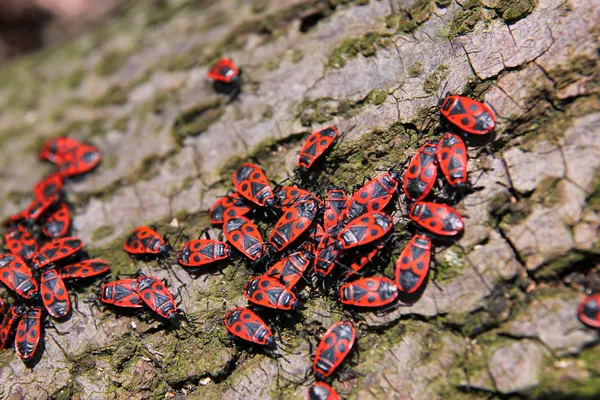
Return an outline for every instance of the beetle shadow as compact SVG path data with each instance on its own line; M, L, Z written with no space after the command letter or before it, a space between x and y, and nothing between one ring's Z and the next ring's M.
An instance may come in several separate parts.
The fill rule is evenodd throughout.
M400 292L398 297L398 301L408 306L412 306L418 301L420 300L426 289L429 285L430 277L430 273L428 272L427 276L420 287L416 291L412 293Z

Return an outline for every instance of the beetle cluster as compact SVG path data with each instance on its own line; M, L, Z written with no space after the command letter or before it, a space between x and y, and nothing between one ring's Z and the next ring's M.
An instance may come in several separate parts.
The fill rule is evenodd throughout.
M62 192L64 180L89 172L98 165L101 159L100 152L95 147L68 137L47 140L39 157L55 164L57 168L33 187L34 198L26 209L10 217L5 223L4 239L7 251L0 254L0 281L16 295L16 302L10 305L0 298L0 313L3 317L0 327L0 348L7 347L15 334L14 347L19 357L26 362L33 360L40 343L46 314L58 320L66 319L71 311L71 303L67 287L69 281L98 276L109 271L109 263L100 259L90 259L81 250L84 244L76 237L68 236L71 227L69 209Z
M343 305L365 309L378 309L401 306L400 294L413 294L423 287L430 266L432 239L455 237L461 233L464 227L461 215L449 205L441 202L425 201L437 181L438 168L444 177L449 189L461 194L467 183L467 150L460 134L484 135L495 128L495 116L487 105L463 96L447 96L441 105L440 111L445 120L459 129L459 134L445 133L437 143L425 143L409 162L406 172L393 169L370 180L349 195L340 187L330 187L322 197L296 184L289 186L272 185L261 168L254 163L243 163L232 175L233 190L215 202L208 212L211 223L222 227L226 241L202 237L183 243L176 255L177 263L186 268L199 268L232 259L245 259L258 274L245 283L243 293L250 304L247 308L235 308L226 313L224 324L231 335L244 341L272 348L276 346L272 330L259 314L269 309L287 313L302 309L302 290L307 282L314 290L314 283L322 283L323 288L336 288L333 294ZM318 382L308 389L307 397L311 399L335 399L340 398L326 382L352 349L356 336L354 325L347 320L334 324L325 332L317 348L313 365L313 373ZM395 264L395 280L373 274L366 266L394 239L393 198L403 196L409 206L408 217L419 229L402 251ZM336 127L330 126L310 134L299 152L294 180L307 184L314 176L315 165L332 146L340 135ZM124 246L128 252L138 254L166 254L169 248L156 232L144 227L136 229ZM220 59L207 74L218 85L238 94L241 82L238 69L229 59ZM268 223L268 215L277 215L278 219L271 228L268 243L264 240L256 218Z

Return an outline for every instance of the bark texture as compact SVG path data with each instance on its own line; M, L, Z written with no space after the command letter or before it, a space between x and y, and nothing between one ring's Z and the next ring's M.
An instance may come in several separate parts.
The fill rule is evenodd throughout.
M437 104L447 91L471 96L491 103L500 119L488 152L470 147L470 180L477 189L457 205L465 217L466 231L460 242L435 254L435 271L419 301L382 316L364 312L353 369L332 384L346 399L394 399L597 398L600 392L599 335L577 321L576 310L583 286L599 289L598 270L600 211L600 119L598 49L600 2L585 0L328 0L239 0L203 1L169 0L134 2L108 24L73 41L7 64L0 71L0 216L5 217L27 205L32 185L50 169L37 160L37 151L46 138L67 134L96 144L105 154L99 170L67 187L77 235L83 239L91 255L110 259L114 275L143 270L169 279L172 289L185 282L182 307L196 323L192 334L158 329L159 324L91 309L83 300L94 296L93 286L79 294L79 313L56 327L66 335L47 329L43 359L30 370L9 350L0 352L0 397L8 399L79 398L302 399L305 385L297 385L311 364L309 346L298 332L316 332L342 317L335 302L316 296L306 301L305 319L281 332L292 347L280 360L237 350L218 340L226 336L221 320L227 309L245 304L241 288L252 272L231 266L193 276L176 265L171 273L152 264L135 263L121 251L124 238L134 226L155 223L160 232L174 232L181 226L190 239L209 226L206 209L231 186L231 172L244 160L256 156L274 183L291 175L296 154L307 132L334 123L346 134L327 159L317 181L323 191L331 183L349 188L411 156L438 125ZM244 68L243 94L231 104L215 93L205 77L209 63L225 54ZM397 212L398 232L408 238L406 221ZM392 265L381 264L380 269L391 276Z

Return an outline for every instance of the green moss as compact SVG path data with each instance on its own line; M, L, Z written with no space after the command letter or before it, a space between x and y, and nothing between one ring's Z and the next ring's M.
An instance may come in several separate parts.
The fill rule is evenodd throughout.
M455 16L447 29L447 36L450 40L456 37L473 31L478 22L490 22L496 15L493 11L481 6L481 2L478 0L473 0L463 5L462 9Z
M423 63L421 62L416 62L409 68L408 73L409 77L417 77L422 74L423 70Z
M128 98L129 90L121 86L114 86L109 88L106 93L102 96L91 101L90 105L95 107L99 107L114 104L123 104L127 102Z
M525 17L531 13L539 3L539 0L496 0L493 7L504 20L509 23L515 22Z
M86 75L86 71L83 69L75 69L77 70L71 72L65 76L64 81L65 86L69 89L73 89L80 85Z
M562 179L550 177L547 177L539 183L531 197L531 200L542 205L547 208L551 208L560 202L564 194L564 183L561 185Z
M342 44L335 48L327 63L327 66L336 68L340 68L344 66L347 59L355 58L360 54L366 57L374 56L379 48L388 46L392 43L389 38L389 34L372 32L366 32L363 36L345 39Z
M108 237L114 233L114 229L112 226L108 225L101 225L93 231L91 235L92 243L94 242L105 238Z
M509 230L511 226L517 225L522 221L528 217L533 211L530 202L526 201L517 201L519 202L510 205L507 210L504 214L500 222L499 226L504 230Z
M185 137L192 136L196 136L207 130L209 126L220 118L223 112L222 104L220 100L215 98L198 104L182 112L177 118L174 124L172 132L177 141L181 142Z
M304 54L301 49L294 49L292 52L291 56L291 60L293 63L297 63L301 61L304 57Z
M593 180L591 186L591 193L586 199L588 208L589 207L596 212L600 211L600 167L594 171L594 175Z
M58 391L52 394L51 398L57 400L68 400L82 396L84 392L83 388L80 384L75 381L71 381L64 387Z
M439 7L441 8L445 8L449 6L453 1L454 0L435 0L435 4Z
M569 269L573 267L578 263L590 256L590 255L576 250L573 250L565 255L553 260L534 271L534 275L536 279L545 280L555 279Z
M387 90L373 89L367 96L370 102L375 105L379 105L383 104L386 100L388 96Z
M543 400L595 399L600 391L600 373L598 361L600 354L600 346L596 345L578 354L577 359L571 358L565 360L560 364L569 363L567 368L554 364L549 361L545 363L540 379L540 383L532 390L531 399Z
M423 89L428 93L436 93L439 88L440 82L445 79L448 75L449 71L449 66L443 65L438 66L434 72L424 80Z
M457 277L461 276L467 265L465 265L467 262L464 257L462 249L454 246L444 251L441 256L436 257L436 270L435 279L437 283L441 283L451 281Z
M123 249L123 244L131 232L127 232L127 233L106 244L101 247L94 247L94 243L89 243L88 251L93 258L102 258L110 262L112 273L116 275L123 274L134 274L139 268L131 258Z
M270 0L254 0L251 5L251 11L256 14L260 13L267 9L270 3Z
M581 80L582 77L591 77L600 71L600 67L598 66L597 59L589 56L577 56L571 59L567 65L548 71L548 75L553 79L556 89L561 90L574 83ZM598 83L596 82L595 86L598 87Z
M269 71L274 71L278 69L280 65L281 60L280 56L273 56L266 61L264 65L265 69Z
M429 0L416 0L410 8L402 8L396 13L388 15L385 20L387 28L394 29L400 33L405 33L405 34L413 32L431 17L433 8L433 1Z
M129 52L117 51L113 51L106 54L97 64L95 69L96 73L100 76L107 76L112 74L116 72L124 66L129 58L131 54Z
M111 129L126 133L128 128L129 120L127 117L123 117L114 121L111 126Z

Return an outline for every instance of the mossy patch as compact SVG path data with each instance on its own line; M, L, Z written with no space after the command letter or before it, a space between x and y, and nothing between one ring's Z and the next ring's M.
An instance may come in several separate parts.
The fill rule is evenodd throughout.
M534 271L535 279L548 280L555 279L569 269L574 267L577 264L590 257L590 254L575 250L574 250L549 262Z
M409 68L408 73L409 77L417 77L421 75L423 71L423 63L421 62L416 62Z
M587 206L596 212L600 211L600 167L594 171L591 187L592 188L591 193L587 198Z
M435 4L439 7L441 8L445 8L452 4L453 0L435 0Z
M439 83L448 77L449 71L449 66L442 64L436 68L434 72L425 79L423 86L424 91L428 93L436 93L439 88Z
M116 72L124 66L129 58L131 54L129 52L119 51L111 51L104 56L97 64L95 68L96 73L100 76L108 76Z
M83 387L75 381L70 381L67 385L51 395L50 398L57 400L68 400L82 396L84 393Z
M485 0L481 1L486 5L492 3L494 8L500 17L508 23L513 23L527 16L536 8L540 0Z
M398 12L388 15L385 20L386 27L393 29L397 32L406 34L414 32L416 29L430 18L432 14L434 4L432 0L417 0L408 8L401 8Z
M510 229L510 227L518 225L522 221L528 217L533 211L531 203L527 201L519 201L510 205L504 213L499 225L501 229L505 230L505 231Z
M333 51L327 62L327 66L337 68L343 67L348 59L357 57L359 54L365 57L370 57L374 56L379 48L385 48L391 45L390 35L386 33L368 32L359 37L349 38L346 39L337 47Z
M92 243L93 245L93 242L101 240L107 237L108 237L114 233L114 227L110 225L101 225L93 231L91 235Z
M580 353L577 358L569 358L561 360L560 364L556 363L546 362L540 378L540 383L532 390L531 399L542 400L592 399L597 398L600 388L600 366L598 362L600 355L600 346L596 345Z
M207 130L209 126L220 118L223 112L222 104L220 99L216 98L198 104L182 112L177 118L174 124L172 133L177 141L180 142L186 137L191 136L196 136Z
M301 61L304 57L304 54L302 50L300 49L293 49L291 55L291 60L293 63L297 63Z
M453 246L445 251L440 255L435 258L435 279L437 283L449 282L457 277L462 275L463 271L468 267L467 262L463 254L463 250L459 247Z
M123 104L127 102L128 98L129 91L127 88L120 86L113 86L106 91L103 95L97 98L92 100L90 103L91 106L98 107L115 104Z
M384 103L388 96L388 92L384 90L377 89L373 89L368 95L368 98L371 103L375 105L380 105Z
M270 3L270 0L253 0L251 4L251 11L256 14L260 13L267 9Z
M480 0L472 0L463 4L461 11L458 12L448 26L446 36L450 39L460 36L473 31L478 22L489 23L492 19L496 18L496 14L494 11L482 6Z
M551 208L560 202L563 196L564 192L564 183L561 184L562 180L557 178L547 177L538 184L535 190L531 196L531 200L542 205L547 208Z

